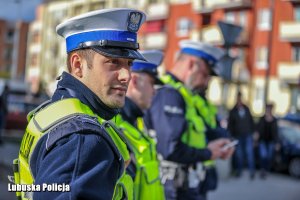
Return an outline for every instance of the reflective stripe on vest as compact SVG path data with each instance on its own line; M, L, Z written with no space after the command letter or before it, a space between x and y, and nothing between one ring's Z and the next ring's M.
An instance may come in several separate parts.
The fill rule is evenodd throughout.
M196 109L197 113L205 122L208 126L213 129L217 127L216 118L217 110L215 106L210 103L209 101L205 101L201 96L196 94L196 95L193 96L193 102ZM209 167L215 165L215 161L211 160L209 160L204 162L204 166Z
M123 132L127 140L128 144L134 155L134 163L136 167L136 172L134 182L134 194L135 200L153 200L151 199L160 200L164 200L164 192L163 187L160 180L159 166L159 162L157 158L156 144L152 138L142 131L145 127L142 118L137 119L137 124L141 130L139 130L132 125L128 122L122 119L121 115L117 115L116 119L116 123L120 128Z
M180 93L184 100L186 105L186 110L185 117L188 123L188 130L182 135L181 139L183 143L187 144L187 145L198 149L202 149L206 147L206 139L205 132L206 130L205 125L202 118L198 115L194 104L193 93L180 82L178 82L174 81L170 75L165 75L161 77L161 81L166 84L170 85ZM204 162L204 165L207 166L212 165L213 161L209 160Z
M160 78L162 82L171 86L179 92L185 101L186 107L185 117L188 123L188 130L183 134L181 139L183 143L195 148L201 149L206 147L205 130L205 126L202 119L197 115L195 108L193 104L193 96L192 92L188 89L180 82L175 82L170 75L165 75Z
M216 121L216 117L217 111L216 107L209 102L210 101L206 101L199 95L194 95L193 99L195 107L196 107L197 111L198 114L200 115L207 125L209 125L212 129L216 128L217 124Z
M15 177L15 184L33 184L34 180L29 163L30 163L31 156L36 145L40 138L59 125L70 120L74 119L74 117L83 116L89 117L90 121L98 125L99 125L99 133L102 124L111 124L94 114L90 108L75 98L70 98L68 99L64 99L50 104L41 109L36 112L31 112L28 117L30 120L21 144L19 155L19 157L13 162L18 164L18 172L14 173ZM124 161L128 161L130 157L126 144L120 137L112 126L105 126L104 128L113 142L118 152L122 156L120 161L123 167L120 169L119 178L116 184L114 192L113 199L119 200L124 198L124 194L126 194L128 200L133 200L133 185L131 177L125 174L125 166ZM22 199L31 199L31 197L26 198L27 194L22 192ZM19 192L16 196L20 196ZM46 146L47 149L50 148Z

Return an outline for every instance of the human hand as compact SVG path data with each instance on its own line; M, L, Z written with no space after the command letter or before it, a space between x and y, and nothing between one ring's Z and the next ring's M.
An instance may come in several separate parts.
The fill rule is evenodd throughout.
M225 160L230 158L233 154L235 150L235 148L233 145L232 147L224 149L223 147L223 154L219 157L224 160Z
M223 150L222 149L223 146L231 142L230 141L229 139L222 138L220 139L214 140L208 143L207 148L211 151L211 155L212 154L210 159L215 160L213 159L220 158L221 158L225 156L226 158L227 153L232 152L229 149L225 151Z

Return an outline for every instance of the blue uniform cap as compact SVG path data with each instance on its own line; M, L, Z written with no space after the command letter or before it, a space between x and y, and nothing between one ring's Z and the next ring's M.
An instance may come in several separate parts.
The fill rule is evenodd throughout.
M158 73L157 69L162 62L163 60L163 52L162 52L158 50L148 50L146 51L140 51L141 54L145 57L147 61L137 60L134 61L131 70L134 72L143 72L147 73L152 76L155 80L155 83L158 84L162 84L162 83L158 77Z
M57 33L66 39L67 53L80 49L90 48L103 55L113 57L146 60L137 50L140 46L137 42L137 32L146 18L145 14L142 12L134 9L120 8L116 8L114 9L106 9L89 12L72 18L58 25L56 28Z
M221 48L215 47L207 43L199 42L200 41L185 40L181 40L179 44L181 49L180 52L185 54L192 55L198 57L202 59L211 67L213 75L217 75L218 73L217 69L218 69L216 65L220 59L224 56L225 53Z

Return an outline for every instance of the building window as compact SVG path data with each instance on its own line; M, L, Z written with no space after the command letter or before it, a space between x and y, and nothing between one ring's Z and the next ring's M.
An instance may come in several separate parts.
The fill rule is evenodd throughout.
M266 69L268 65L268 48L266 47L260 47L256 49L256 65L257 69Z
M300 95L298 89L299 88L291 88L291 112L294 113L299 112L300 110Z
M255 91L256 90L255 94L256 93L255 97L255 101L262 101L264 98L264 91L262 87L256 87Z
M163 20L153 20L155 21L150 21L146 23L145 30L146 33L163 32L164 30L165 25L164 27L164 25L165 21Z
M177 21L177 28L176 35L179 37L184 37L189 35L189 31L193 28L193 22L189 19L185 17L181 18Z
M38 43L40 39L40 37L39 32L35 31L32 36L32 42L34 43Z
M292 61L296 62L300 62L300 46L296 46L292 47Z
M248 24L247 19L247 15L245 11L240 11L239 14L239 25L243 27L247 27L247 22Z
M271 14L269 9L267 8L263 8L265 9L260 9L258 15L258 29L260 30L267 31L265 30L270 30L272 27L271 22Z
M294 17L295 21L299 22L300 20L300 7L295 7L294 10Z
M7 42L13 42L14 36L14 31L15 30L11 29L9 31L8 29L6 40L7 38Z
M263 109L264 95L264 88L259 86L256 86L255 89L255 95L253 105L256 110L261 110Z
M61 19L65 17L66 13L66 10L60 9L62 10L53 10L51 14L53 15L53 18L61 20Z
M247 16L245 11L241 11L239 12L226 12L225 17L225 21L229 23L240 25L240 26L245 27L247 26Z
M226 12L225 17L225 21L233 24L235 23L235 16L234 12Z
M30 61L30 65L33 66L37 66L37 62L38 58L37 54L33 54L31 57Z

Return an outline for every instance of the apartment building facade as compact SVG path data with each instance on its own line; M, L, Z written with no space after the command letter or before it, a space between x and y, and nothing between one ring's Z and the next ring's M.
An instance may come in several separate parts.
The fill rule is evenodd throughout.
M65 45L63 39L58 37L55 32L55 26L64 19L84 12L103 8L124 7L131 7L145 11L148 17L139 34L139 41L142 49L159 49L165 52L165 58L162 67L162 71L171 69L179 50L178 41L185 39L202 40L224 48L224 41L217 21L223 21L241 26L243 30L235 45L229 49L229 54L236 58L231 69L231 79L226 81L218 77L213 78L209 89L208 96L214 103L231 108L235 102L235 97L238 89L243 92L245 101L250 107L254 115L262 115L265 101L265 91L268 92L267 100L275 103L276 114L283 115L291 110L295 111L300 109L299 93L300 57L300 34L299 30L300 7L300 1L274 0L163 0L130 0L126 1L108 0L76 0L72 1L55 1L45 4L40 18L41 28L39 32L41 36L40 47L41 54L36 61L40 79L47 84L53 81L60 72L65 69ZM34 35L32 30L29 35ZM34 65L29 64L30 68ZM266 91L266 82L268 86Z
M24 80L25 74L26 49L26 45L28 29L28 23L20 21L16 22L12 21L0 20L0 79L11 79L16 81L20 81Z

